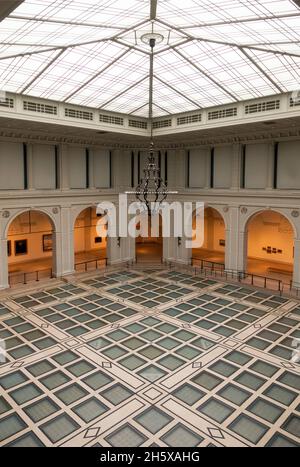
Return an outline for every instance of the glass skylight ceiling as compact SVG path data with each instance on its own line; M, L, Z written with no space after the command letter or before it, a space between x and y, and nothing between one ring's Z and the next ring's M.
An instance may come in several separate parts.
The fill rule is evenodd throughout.
M149 47L140 40L142 35L153 30L163 35L164 39L155 49L154 80L154 116L177 113L300 89L300 7L291 0L162 0L25 0L15 11L0 23L0 89L7 91L112 111L148 117Z

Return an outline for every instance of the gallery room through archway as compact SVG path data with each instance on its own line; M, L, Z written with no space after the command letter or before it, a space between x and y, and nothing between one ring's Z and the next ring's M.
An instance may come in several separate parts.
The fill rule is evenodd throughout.
M163 258L163 248L162 225L162 218L160 214L156 216L148 217L148 232L147 236L140 235L136 237L136 259L137 263L146 262L161 262ZM158 232L153 234L151 231L151 218L153 223L157 222ZM140 232L140 221L136 227ZM156 217L156 220L153 219Z
M247 272L259 275L277 278L286 281L292 279L294 259L294 232L293 227L289 220L280 213L270 210L266 210L253 215L248 221L245 234L246 240L246 256L247 254L246 269Z
M8 228L7 238L8 271L9 273L10 283L19 282L22 275L26 274L28 279L38 272L39 278L46 277L51 277L53 273L55 256L55 242L54 233L55 231L53 223L50 217L41 211L30 210L22 213L13 219Z
M97 231L97 224L102 215L98 215L96 211L96 207L89 207L85 209L77 216L74 227L74 245L75 263L78 267L84 263L100 260L105 260L107 256L107 239L104 235L104 231L108 227L102 226L103 232L102 234Z
M194 248L192 251L192 257L194 262L197 262L197 258L198 259L204 260L216 263L225 264L225 253L226 239L225 224L223 218L219 212L215 209L211 207L207 207L204 211L204 240L203 244L201 248ZM193 229L195 229L195 216L193 222Z

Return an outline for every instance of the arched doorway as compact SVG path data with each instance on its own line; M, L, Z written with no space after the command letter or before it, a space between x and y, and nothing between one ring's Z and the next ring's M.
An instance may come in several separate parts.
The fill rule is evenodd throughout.
M194 248L192 252L192 256L194 263L198 259L205 260L210 262L224 264L225 262L225 252L226 240L225 225L224 220L220 213L215 209L211 207L207 207L204 211L204 240L203 244L201 248ZM195 229L195 218L193 221L193 229Z
M137 263L141 263L162 262L163 256L163 248L162 225L162 219L161 215L154 216L148 217L148 232L147 236L142 236L140 235L136 237L136 259ZM157 223L158 230L152 234L151 229L151 221L154 225L156 221ZM140 222L137 225L137 230L140 230ZM156 216L156 220L154 219Z
M7 233L7 248L9 281L11 285L21 282L25 283L28 281L53 276L55 267L55 231L53 223L50 217L43 212L36 210L31 210L22 213L13 219L9 225Z
M96 207L88 207L81 212L76 218L74 228L74 245L75 265L75 269L79 269L87 264L97 263L97 261L106 262L107 254L107 237L97 231L97 225L101 215L96 213ZM103 226L103 230L107 230L107 226Z
M292 224L285 216L278 212L270 210L266 210L253 215L247 222L245 235L246 239L246 254L247 258L245 270L250 273L274 278L287 281L292 280L294 259L294 232Z

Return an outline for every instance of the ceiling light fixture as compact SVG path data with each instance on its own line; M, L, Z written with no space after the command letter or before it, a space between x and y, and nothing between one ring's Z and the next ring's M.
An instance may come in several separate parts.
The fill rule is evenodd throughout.
M168 189L161 176L160 172L160 168L157 167L156 161L158 157L158 152L155 148L153 133L153 92L154 70L154 51L155 45L162 42L164 38L162 35L154 32L152 26L152 32L144 34L141 38L142 43L150 45L151 51L150 57L149 102L149 113L150 135L150 141L147 166L144 170L144 175L136 189L136 198L146 206L149 216L154 211L158 210L160 205L166 200L168 193Z

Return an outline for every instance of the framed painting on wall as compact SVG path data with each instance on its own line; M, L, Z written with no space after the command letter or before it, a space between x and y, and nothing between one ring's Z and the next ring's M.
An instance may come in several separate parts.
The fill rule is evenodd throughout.
M43 235L43 252L48 252L53 250L53 238L52 234L45 234L47 235Z
M15 254L16 256L25 255L28 253L28 246L27 239L22 239L24 240L16 240L14 243Z

